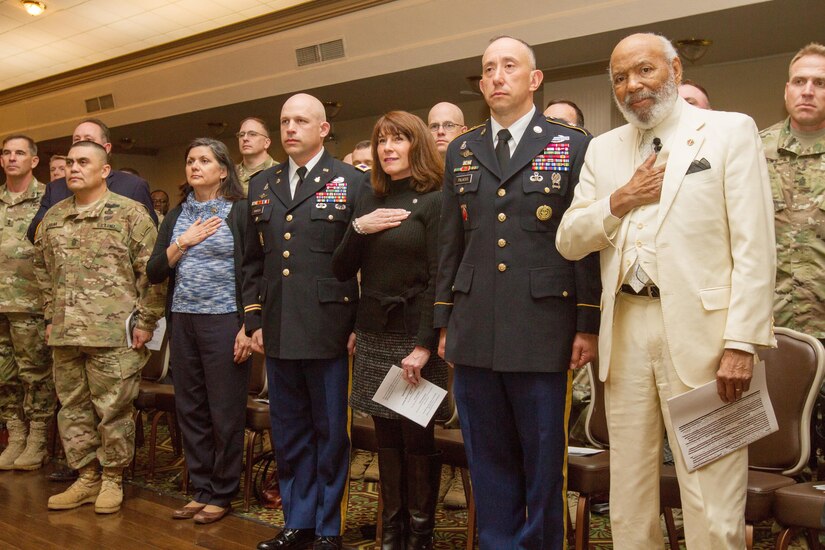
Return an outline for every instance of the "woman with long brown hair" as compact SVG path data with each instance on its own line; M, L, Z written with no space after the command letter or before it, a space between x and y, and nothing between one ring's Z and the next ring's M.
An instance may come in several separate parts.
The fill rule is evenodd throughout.
M437 263L438 222L440 213L443 163L427 128L421 119L407 112L393 111L381 116L374 129L371 142L374 164L371 176L372 192L362 194L356 206L352 223L334 255L333 262L336 277L343 281L361 272L361 295L355 324L353 388L350 400L352 408L373 415L379 448L379 467L383 504L382 550L421 550L431 548L441 467L440 456L435 447L433 421L425 428L371 400L392 365L401 366L407 383L415 386L423 378L444 388L448 381L448 366L436 354L438 335L433 326L433 302ZM445 402L436 416L446 416Z

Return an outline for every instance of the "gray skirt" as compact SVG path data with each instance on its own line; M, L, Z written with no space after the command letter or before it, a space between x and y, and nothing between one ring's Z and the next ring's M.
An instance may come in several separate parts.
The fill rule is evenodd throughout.
M401 366L401 360L411 353L416 344L415 337L404 334L367 332L356 330L356 354L354 358L350 406L354 409L372 415L390 419L403 418L393 411L375 402L372 398L392 365ZM427 363L422 370L422 377L444 389L448 389L448 366L433 350ZM452 413L448 399L445 398L436 412L435 419L444 421L449 419Z

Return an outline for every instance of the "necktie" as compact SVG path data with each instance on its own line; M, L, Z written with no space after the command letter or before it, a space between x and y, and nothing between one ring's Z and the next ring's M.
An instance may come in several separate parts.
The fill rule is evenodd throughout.
M299 178L298 182L296 186L296 191L301 185L303 183L307 173L307 168L304 166L302 166L297 168L296 172Z
M503 129L497 133L498 141L495 150L501 174L503 176L509 163L510 157L510 150L508 142L512 136L509 130Z
M646 130L642 135L639 145L639 150L641 162L644 162L653 152L653 144L654 134L652 130Z

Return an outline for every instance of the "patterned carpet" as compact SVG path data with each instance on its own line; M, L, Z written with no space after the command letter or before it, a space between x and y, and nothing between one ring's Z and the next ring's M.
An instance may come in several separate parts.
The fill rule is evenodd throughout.
M182 459L175 456L166 430L164 426L159 439L155 480L151 482L147 481L148 465L148 428L146 432L146 444L137 450L137 465L135 476L130 482L139 486L184 500L186 496L181 492ZM349 503L344 543L353 549L364 550L374 548L375 522L378 500L376 482L351 481ZM464 548L466 541L467 510L448 510L439 504L437 511L436 550L448 550ZM233 503L234 515L275 527L283 527L283 517L281 511L262 508L254 498L249 512L242 512L242 491ZM594 513L591 520L590 550L613 550L608 516ZM769 523L756 525L754 548L760 550L773 549L777 527ZM808 549L806 542L800 538L790 547L795 550ZM576 494L569 493L571 509L575 508ZM450 473L446 466L441 479L448 480Z

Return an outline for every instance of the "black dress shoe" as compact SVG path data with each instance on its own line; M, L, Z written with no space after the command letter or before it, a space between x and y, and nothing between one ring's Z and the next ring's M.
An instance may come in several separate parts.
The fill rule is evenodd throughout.
M342 550L342 536L317 536L314 541L313 550Z
M75 481L78 477L78 471L67 467L61 466L58 469L48 475L47 478L49 481L56 482L64 482Z
M284 528L275 538L260 542L257 546L257 550L302 550L312 548L315 538L314 529L294 529Z

